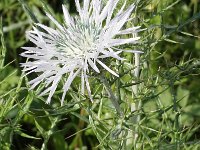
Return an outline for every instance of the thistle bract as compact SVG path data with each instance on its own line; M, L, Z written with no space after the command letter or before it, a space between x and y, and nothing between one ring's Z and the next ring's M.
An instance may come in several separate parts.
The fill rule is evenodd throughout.
M97 66L101 66L112 74L118 76L115 72L102 62L105 58L114 58L120 60L124 60L119 55L123 50L119 49L119 45L138 43L139 37L127 38L126 39L120 38L121 35L132 34L138 32L139 27L133 27L126 29L121 29L130 18L131 13L134 9L134 5L130 6L124 11L125 3L115 15L113 13L117 6L118 0L108 0L105 5L101 0L84 0L82 5L76 0L76 7L79 15L72 18L63 4L64 21L61 25L54 17L47 13L47 15L52 22L56 25L55 29L46 26L42 24L36 24L32 31L27 31L27 38L37 46L33 47L23 47L24 51L21 55L28 58L28 62L22 64L27 75L28 74L33 72L40 73L38 77L30 81L31 89L34 88L42 82L44 82L46 89L40 95L48 94L47 103L50 103L52 97L62 77L68 75L63 86L63 93L61 103L63 103L66 93L75 77L80 75L81 79L81 92L84 93L85 86L92 101L91 92L87 74L92 70L98 73L101 73ZM135 53L139 51L131 51ZM41 30L38 30L38 26Z

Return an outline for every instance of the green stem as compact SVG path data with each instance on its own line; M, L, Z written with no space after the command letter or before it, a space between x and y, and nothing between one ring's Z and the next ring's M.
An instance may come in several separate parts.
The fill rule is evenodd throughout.
M38 19L37 18L34 14L32 10L31 12L31 10L25 1L26 0L18 0L19 2L22 6L25 12L30 18L33 23L39 23Z
M141 117L139 114L137 115L136 115L130 118L130 120L134 127L132 128L132 132L131 129L128 133L128 137L127 144L128 145L134 144L134 149L137 149L137 145L135 144L137 144L138 136L138 130L137 123L140 121ZM138 53L136 53L134 57L135 57L135 62L134 77L137 79L139 79L140 63L140 54ZM133 101L129 102L131 103L130 110L131 108L131 114L134 114L134 112L138 112L140 110L142 103L141 105L141 101ZM135 84L132 86L133 96L133 97L137 97L138 93L138 85L140 84Z
M180 139L179 134L179 117L180 113L178 109L177 100L175 91L174 86L174 81L170 81L170 87L173 100L173 110L175 113L175 118L174 131L175 129L174 136L174 141L172 142L175 142L177 150L178 149L180 149L179 144Z
M50 129L44 137L44 142L43 142L41 150L47 150L47 145L50 138L53 133L53 131L56 125L59 120L59 117L57 117L52 121Z
M0 68L3 68L5 59L6 52L6 48L5 43L3 31L3 25L2 21L3 23L2 18L1 16L0 21L0 28L1 42L2 46L1 50L0 59L2 59L0 63Z
M105 79L103 75L100 75L100 78L105 87L106 90L112 103L114 106L117 112L120 116L123 116L123 113L121 109L117 99L113 93L110 85L106 79L106 77Z

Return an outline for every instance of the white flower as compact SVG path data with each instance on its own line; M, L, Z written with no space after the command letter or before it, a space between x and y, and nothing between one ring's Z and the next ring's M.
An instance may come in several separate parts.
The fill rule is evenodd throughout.
M124 11L125 3L114 17L113 13L119 0L108 0L104 7L102 0L84 0L82 8L80 5L79 0L75 0L77 9L79 16L72 18L63 4L64 22L63 24L58 23L48 12L47 15L56 26L55 30L42 24L36 24L36 26L43 30L39 30L33 26L33 30L27 32L27 38L37 46L35 47L23 47L24 51L21 55L28 58L28 62L22 64L26 73L29 74L33 72L40 73L38 77L30 81L31 89L34 88L42 82L44 82L46 89L39 95L49 94L48 96L47 103L50 103L52 97L56 89L58 84L63 76L68 75L68 77L65 81L63 88L63 93L61 103L62 105L66 94L66 93L75 77L79 75L81 76L81 90L83 94L84 92L85 85L91 100L92 100L88 77L89 68L91 67L95 72L99 73L100 71L96 64L98 64L115 76L119 76L114 71L104 64L102 60L109 57L118 59L119 60L123 60L117 55L123 51L117 47L126 44L133 44L138 43L139 37L123 39L119 38L121 35L132 34L138 32L139 27L133 27L121 30L125 23L130 20L131 13L134 8L134 5L129 6L127 10ZM137 50L132 52L138 52Z

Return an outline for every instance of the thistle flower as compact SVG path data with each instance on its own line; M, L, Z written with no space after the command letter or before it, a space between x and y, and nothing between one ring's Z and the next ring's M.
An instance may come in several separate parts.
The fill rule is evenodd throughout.
M48 18L56 25L56 29L51 28L41 24L36 24L32 31L28 31L26 34L28 39L36 45L36 47L22 47L26 51L21 54L24 57L29 58L27 62L22 64L27 75L33 72L40 73L38 77L30 81L31 89L34 88L42 82L44 82L46 89L40 94L41 96L48 93L47 103L50 103L52 97L62 77L68 75L63 86L63 93L61 103L62 105L66 94L69 89L72 82L76 76L81 76L81 92L84 93L85 86L92 101L92 99L88 76L90 69L98 73L100 73L97 63L112 74L118 76L116 73L103 63L104 58L114 58L120 60L124 60L119 55L123 50L119 49L119 45L138 43L139 37L130 38L124 39L115 37L120 37L120 35L132 34L138 32L139 27L133 27L126 29L122 29L125 23L130 20L130 15L134 8L134 5L129 6L124 12L125 3L115 16L113 13L119 0L108 0L106 4L103 4L102 0L83 0L83 6L81 7L79 0L75 0L77 10L79 15L75 17L71 17L64 5L62 6L64 15L64 23L60 24L54 17L47 13ZM43 31L37 30L36 26L41 28ZM139 51L131 51L136 53Z

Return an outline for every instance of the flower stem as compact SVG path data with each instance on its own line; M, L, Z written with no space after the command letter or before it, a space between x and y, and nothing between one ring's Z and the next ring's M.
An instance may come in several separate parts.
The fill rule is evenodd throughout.
M48 133L44 134L45 136L44 137L44 141L42 145L41 150L47 150L47 145L50 138L53 133L53 131L55 127L58 122L60 117L57 117L52 120L50 130L46 132Z
M134 149L137 149L137 145L136 147L138 136L138 128L136 124L140 121L141 116L139 115L140 114L136 115L130 118L130 120L134 127L128 132L128 135L127 146L134 143ZM135 62L134 77L137 79L139 79L140 63L140 55L139 53L135 53L135 54L134 58ZM133 114L135 113L133 112L138 112L140 110L141 106L141 101L137 101L133 102L132 100L131 105L130 109L132 115ZM133 97L137 97L138 93L138 84L134 84L132 87L133 95Z
M140 64L140 55L139 53L135 53L135 64L134 75L137 79L139 78ZM141 106L141 101L139 100L140 101L135 101L135 103L132 103L131 106L131 112L132 112L140 110ZM139 127L135 126L133 135L134 137L134 146L136 149L136 145L138 137L138 128ZM139 122L141 117L139 113L138 115L137 115L131 119L134 119L132 120L134 125L135 125ZM133 88L133 93L136 97L138 94L138 84L134 85L133 84L132 90Z
M117 99L113 93L111 87L106 79L106 77L105 79L103 75L100 75L100 78L105 87L106 90L112 103L114 106L117 112L120 116L123 116L123 113L121 109Z

